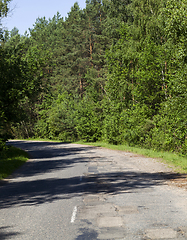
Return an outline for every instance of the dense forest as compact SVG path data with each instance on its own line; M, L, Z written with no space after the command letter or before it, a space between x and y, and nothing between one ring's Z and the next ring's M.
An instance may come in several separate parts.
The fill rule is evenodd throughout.
M6 30L1 25L0 56L0 137L2 142L9 138L23 138L38 137L64 141L73 141L77 140L90 141L102 140L114 144L125 144L158 150L178 152L183 155L187 155L187 17L187 0L87 0L85 9L80 9L77 2L72 6L67 18L63 19L58 12L52 19L38 18L31 29L22 36L16 28L10 31ZM0 19L7 16L9 0L0 1Z

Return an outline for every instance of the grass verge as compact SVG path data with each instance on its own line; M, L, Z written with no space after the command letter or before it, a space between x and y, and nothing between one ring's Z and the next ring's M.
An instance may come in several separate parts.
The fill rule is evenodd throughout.
M24 164L28 159L29 157L27 153L20 149L16 148L12 146L7 146L6 148L1 151L0 152L0 180L7 177L11 174L18 168Z
M183 173L187 174L187 157L182 156L178 154L169 152L162 152L156 151L149 149L144 149L136 147L132 147L125 145L114 145L103 142L98 142L92 143L79 141L75 143L81 144L92 145L92 146L103 147L108 149L124 151L135 153L143 156L150 157L156 159L158 159L172 167L174 171L178 172L179 173Z

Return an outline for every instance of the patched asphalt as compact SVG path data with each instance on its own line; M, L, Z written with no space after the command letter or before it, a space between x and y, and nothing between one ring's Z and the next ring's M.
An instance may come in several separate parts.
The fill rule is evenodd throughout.
M104 239L113 240L117 239L136 240L160 239L183 240L187 239L187 192L185 188L179 188L173 183L180 179L180 175L172 171L172 169L157 160L140 156L135 154L75 144L40 142L14 141L10 143L29 152L33 158L12 175L0 189L0 239L16 239L20 240L43 239L85 240ZM74 219L71 223L72 213L75 208Z

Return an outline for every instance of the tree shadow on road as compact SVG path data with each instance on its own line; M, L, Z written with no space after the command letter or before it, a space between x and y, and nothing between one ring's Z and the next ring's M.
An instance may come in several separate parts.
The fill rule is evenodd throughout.
M30 156L30 160L27 162L20 168L14 172L11 178L21 177L25 177L44 174L50 172L72 167L75 163L88 162L88 158L83 156L79 157L80 153L82 156L84 151L88 152L91 149L95 148L91 146L79 147L75 147L71 145L71 147L66 143L43 142L16 141L10 144L16 147L20 147L25 151L29 152Z
M86 240L90 239L88 240L93 240L98 239L98 237L97 239L98 235L97 231L96 231L92 229L82 228L78 230L82 232L75 240Z
M123 194L147 191L152 191L154 187L166 184L168 180L177 180L184 177L184 175L168 172L164 173L156 172L157 173L139 172L133 171L128 169L112 171L107 170L106 172L98 173L97 168L95 165L88 167L88 171L80 180L80 176L61 178L51 175L56 177L50 178L46 178L45 173L61 171L75 166L75 164L91 162L95 162L95 160L103 161L104 165L108 158L98 156L92 151L95 147L85 146L76 147L76 145L70 145L59 143L37 143L35 142L31 143L23 142L24 149L28 149L34 158L29 161L13 175L14 179L13 181L0 187L0 209L23 206L41 205L47 203L52 203L64 199L69 199L98 193L105 194L109 194L113 196ZM10 227L0 227L0 239L4 240L13 238L14 236L16 238L19 233L11 231ZM91 229L83 229L77 240L90 239L97 239L98 233ZM39 176L44 175L41 179Z
M12 227L0 227L0 238L1 240L12 239L10 238L15 237L19 235L20 235L20 233L11 231L8 231L10 230L8 229Z
M6 144L11 145L12 145L28 152L30 156L31 159L36 159L34 158L41 159L52 157L68 156L76 154L86 150L87 151L90 149L96 148L92 146L81 146L81 145L78 147L71 145L71 147L69 147L70 143L60 142L50 142L24 141L13 141Z
M57 201L63 199L68 199L79 196L83 196L86 194L94 194L99 193L116 195L117 194L121 194L133 192L140 190L146 189L150 189L156 186L165 184L165 180L171 179L180 178L180 175L171 173L139 173L131 171L126 172L119 172L92 174L83 177L81 182L79 177L66 178L62 179L54 178L34 180L32 181L12 182L0 189L0 208L5 208L17 206L37 205Z
M0 208L5 208L17 206L37 205L57 201L61 199L68 199L79 196L83 196L86 194L93 194L100 193L113 195L118 194L133 192L145 189L151 189L156 186L165 184L167 179L179 179L183 177L179 174L171 173L153 173L130 171L126 170L122 171L97 173L97 171L92 173L88 168L88 173L84 175L80 181L80 176L65 178L45 178L43 177L38 179L33 177L36 175L45 174L45 173L64 169L72 167L76 164L90 162L96 159L105 162L108 158L102 158L94 154L93 147L87 146L80 146L73 145L67 146L67 144L46 142L23 142L23 148L28 148L40 156L34 160L27 163L16 173L14 177L21 177L21 181L13 181L0 188ZM87 153L89 153L90 159L88 157Z

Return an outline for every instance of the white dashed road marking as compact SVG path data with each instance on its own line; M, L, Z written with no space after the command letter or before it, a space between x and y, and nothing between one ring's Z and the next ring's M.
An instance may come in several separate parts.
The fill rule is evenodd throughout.
M72 216L71 219L71 223L74 223L75 221L77 210L77 206L75 206L73 210Z

